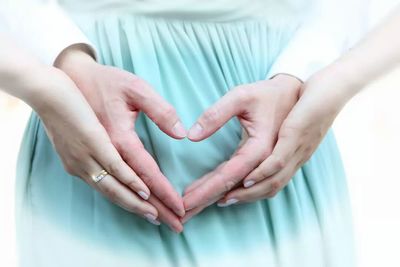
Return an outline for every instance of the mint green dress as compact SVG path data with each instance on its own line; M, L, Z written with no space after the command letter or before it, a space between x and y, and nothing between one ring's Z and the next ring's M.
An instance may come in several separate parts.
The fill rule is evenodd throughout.
M40 118L33 112L25 132L18 160L16 196L18 245L20 266L49 267L110 267L204 267L209 266L250 267L343 267L354 266L353 232L346 178L333 132L330 130L309 161L300 168L285 188L272 198L224 208L212 205L186 223L183 234L175 234L165 225L155 226L113 204L81 180L66 173L46 134ZM267 19L234 19L221 22L134 14L126 12L76 18L77 23L99 51L99 62L116 66L132 72L149 82L167 100L175 107L186 127L190 126L203 111L236 85L254 82L266 78L270 68L295 31L298 23L282 20L274 23ZM178 192L182 193L185 187L229 158L240 142L241 130L239 122L233 119L207 140L197 143L186 140L176 141L162 133L143 113L137 124L138 132L147 150L151 152L162 170Z

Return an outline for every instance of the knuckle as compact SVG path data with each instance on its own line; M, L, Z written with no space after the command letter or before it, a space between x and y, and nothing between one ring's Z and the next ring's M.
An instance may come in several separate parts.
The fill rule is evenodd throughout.
M304 152L306 156L306 158L310 158L312 155L314 150L312 146L309 145L305 147Z
M235 175L233 174L239 175L243 175L249 171L251 170L251 166L254 164L248 152L240 151L235 154L231 156L230 161L227 161L227 164L221 169L220 173L223 175ZM231 159L236 158L234 161Z
M168 104L165 104L165 106L160 113L160 114L159 118L154 118L154 121L158 123L159 122L174 120L177 116L176 110L175 109L172 105Z
M133 180L129 180L126 184L128 187L133 188L138 188L139 186L139 184L137 180L135 179L131 179Z
M176 112L174 107L172 105L168 104L167 103L163 111L164 116L168 119L169 118L174 117L176 116Z
M120 135L122 134L110 133L110 138L113 146L114 144L115 148L119 149L123 149L125 145L124 140L124 138Z
M271 146L267 145L260 144L264 147L265 147L264 152L263 150L260 156L259 164L260 164L264 161L269 157L270 157L273 149Z
M175 119L177 116L177 114L173 106L167 103L166 103L164 107L163 107L155 114L151 116L152 121L157 124L167 121L175 120Z
M103 191L103 192L110 200L114 202L116 201L118 197L118 193L116 189L112 187L104 187L102 191Z
M225 191L229 191L235 186L235 182L231 180L225 180L223 183L223 187Z
M168 193L164 191L164 192L158 194L157 196L161 202L167 204L165 205L170 205L173 201L173 197Z
M126 205L126 209L131 212L135 213L139 215L141 215L145 213L140 207L140 205L135 201L129 201L129 203L124 204Z
M251 174L251 176L259 180L260 180L264 178L264 173L262 172L264 172L263 168L259 167L257 167Z
M143 149L144 149L144 147L143 143L139 140L134 140L136 141L130 141L129 144L130 142L129 146L129 150L128 149L128 146L125 144L129 143L127 142L124 143L124 147L125 147L127 151L131 150L132 151L137 151Z
M281 188L282 184L283 183L279 180L273 180L275 181L271 181L270 188L270 192L274 192L276 193Z
M107 170L110 174L115 175L119 173L122 165L122 160L114 160L110 162L105 166Z
M71 175L75 175L75 171L73 167L70 165L64 165L64 168L67 173Z
M286 160L281 156L275 154L274 157L274 162L276 163L274 163L278 169L280 169L284 168L286 164Z
M149 93L148 95L149 86L145 83L146 82L137 76L132 74L130 75L126 75L126 77L124 83L124 89L130 97L131 96L137 103L149 100Z
M251 85L245 85L247 86L242 85L235 87L235 93L236 93L239 100L244 104L249 104L254 100L255 94L255 90L248 90L252 88L248 88L249 86L251 87Z
M295 170L299 169L303 164L305 160L306 162L306 159L300 159L302 160L298 160L295 165Z
M205 111L202 117L203 121L206 123L212 123L218 121L219 115L219 110L218 112L217 108L213 107L214 108L209 108L209 109Z
M72 162L67 161L63 163L64 170L69 174L73 176L77 175L77 173L75 169L74 164L72 164Z
M269 176L269 172L267 168L263 168L261 166L259 169L258 167L256 172L261 179L264 179L268 177Z
M154 180L155 179L150 178L147 176L143 174L142 175L141 177L144 182L149 189L151 190L155 189L156 184Z

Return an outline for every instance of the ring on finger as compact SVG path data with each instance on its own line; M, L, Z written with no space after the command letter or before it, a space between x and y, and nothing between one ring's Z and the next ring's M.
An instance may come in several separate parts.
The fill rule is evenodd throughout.
M102 179L108 175L108 172L107 171L103 169L104 170L101 170L98 174L94 175L91 176L92 180L96 183L100 182Z

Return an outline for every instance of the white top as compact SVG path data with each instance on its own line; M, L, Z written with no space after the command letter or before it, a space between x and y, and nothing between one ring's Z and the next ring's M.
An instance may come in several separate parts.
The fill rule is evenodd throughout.
M218 0L88 0L84 1L72 0L61 0L57 1L45 0L1 0L0 7L0 30L6 29L23 45L30 50L44 62L51 65L62 51L71 45L81 43L88 45L96 55L94 48L86 37L73 22L68 14L113 12L124 11L145 14L162 15L186 18L221 20L237 19L243 17L273 16L277 18L283 19L301 15L306 17L292 39L273 65L267 79L279 73L286 73L295 76L304 81L316 71L333 61L347 48L355 42L363 32L368 4L365 0Z

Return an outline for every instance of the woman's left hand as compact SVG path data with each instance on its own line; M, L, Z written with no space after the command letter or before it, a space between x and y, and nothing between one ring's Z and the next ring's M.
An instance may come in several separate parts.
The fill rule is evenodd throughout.
M226 194L219 202L222 206L226 206L232 203L252 202L257 200L274 197L278 192L284 188L302 165L308 161L319 145L329 129L337 115L345 104L351 97L348 92L346 84L335 79L331 79L332 75L326 75L322 71L305 83L300 92L300 98L283 122L279 132L277 142L271 154L254 170L243 180L243 187L237 188Z
M244 178L260 172L260 168L266 164L280 164L280 158L268 158L274 148L281 125L298 100L302 83L297 79L288 75L280 74L269 80L263 80L251 84L241 85L231 90L201 115L197 122L189 131L188 138L193 141L200 141L210 136L233 117L237 116L245 132L244 138L236 151L229 160L219 165L216 169L197 180L186 189L183 197L185 208L188 212L182 220L184 222L208 206L223 198L219 206L226 206L239 200L225 197L236 196L240 191L236 187L242 187L242 182ZM272 185L277 187L276 182ZM246 186L251 185L247 182ZM269 163L264 161L268 159Z

